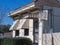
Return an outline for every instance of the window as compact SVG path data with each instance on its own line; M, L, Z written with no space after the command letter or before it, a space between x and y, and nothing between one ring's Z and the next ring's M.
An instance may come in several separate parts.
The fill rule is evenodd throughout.
M34 22L34 28L37 29L38 29L38 20Z
M19 30L16 30L15 32L15 36L19 36Z
M24 31L24 35L27 36L29 35L29 29L25 29Z

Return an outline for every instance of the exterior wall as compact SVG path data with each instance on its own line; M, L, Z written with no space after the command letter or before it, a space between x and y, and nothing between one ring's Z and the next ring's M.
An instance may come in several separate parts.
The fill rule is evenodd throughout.
M43 22L40 20L40 18L39 18L39 39L38 40L40 41L38 42L39 44L38 45L42 45L43 43L45 43L45 44L48 43L48 45L52 45L51 40L52 40L52 38L50 34L48 34L48 33L50 33L50 29L48 25L48 21L50 22L48 19L47 21L44 21L44 27L43 27ZM55 34L56 32L60 32L60 20L59 19L60 19L60 8L56 8L56 7L48 7L48 6L43 7L44 9L53 9L53 11L52 14L54 18L53 18L53 29ZM33 19L31 19L29 20L29 36L24 36L24 29L19 29L20 31L19 37L27 37L27 38L30 38L33 41ZM42 29L43 31L47 31L44 34L47 33L47 38L46 38L47 39L47 42L44 42L42 43ZM15 31L13 30L13 37L15 37ZM43 35L43 40L45 40L44 36L46 36L46 35ZM55 35L54 38L55 40L54 40L54 42L57 40L55 39ZM49 43L48 43L49 40ZM48 18L49 18L50 16ZM23 21L23 20L22 20ZM20 25L21 25L21 24ZM50 25L50 24L49 24ZM43 29L44 29L44 30ZM48 33L47 33L48 32ZM57 43L58 43L58 42Z
M25 37L30 38L33 42L33 19L29 19L29 36L24 36L24 29L21 29L20 32L20 37Z
M19 32L19 36L15 36L15 30L13 30L13 34L12 32L13 37L25 37L30 38L33 42L33 19L29 19L29 35L28 36L24 36L24 29L21 29L20 27ZM22 19L22 21L23 21L23 20Z
M12 36L14 39L15 35L15 30L13 30L12 32Z
M4 33L4 38L11 38L12 36L12 32L8 32Z
M30 37L32 40L33 42L33 19L30 19L29 22L29 33Z
M55 8L53 9L54 13L53 16L54 14L54 32L60 32L60 8Z
M53 25L52 23L53 26L53 29L54 33L60 32L60 19L59 21L60 17L60 8L52 7L45 6L44 9L52 9L53 10L52 13L53 18L52 21ZM43 25L45 25L44 30L45 30L50 33L50 29L48 25L48 20L44 22L46 23ZM50 17L49 15L48 19ZM50 22L50 21L49 20L49 22Z
M52 28L49 27L51 26L51 14L50 13L47 21L44 21L44 23L41 20L39 24L39 39L38 40L39 40L39 42L38 45L45 45L46 42L44 43L44 36L42 41L42 30L44 32L44 34L47 34L46 40L47 39L47 44L46 45L52 45L52 35L51 35L52 31L54 31L54 33L60 32L60 20L59 20L60 19L60 16L59 15L60 15L60 8L56 8L56 7L48 7L48 6L43 7L43 9L49 10L48 9L52 9L52 16L53 16L53 19L52 19ZM55 42L54 45L56 45L56 42L59 38L56 40L57 37L55 38L55 36L54 36L54 41ZM60 44L57 42L57 44ZM48 33L50 33L48 34ZM44 25L44 26L43 26ZM57 35L58 35L58 34ZM46 35L45 35L46 36ZM43 42L43 43L42 42ZM43 43L44 43L44 44Z
M20 31L19 37L24 37L24 29L20 29L19 31Z
M55 45L59 45L60 39L59 41L60 36L59 38L60 34L60 19L59 21L60 17L60 8L52 7L45 6L44 9L53 9L52 14L53 17L52 21L53 25L52 23L53 28L52 26L52 31L49 25L48 27L48 24L51 25L50 21L49 20L45 21L44 20L44 25L43 30L44 28L43 33L44 31L43 38L43 45L53 45L51 44ZM53 40L52 38L52 34L51 36L52 32L54 32L53 35ZM51 16L47 17L50 18L50 17ZM48 22L48 21L49 21L50 22Z
M51 34L43 34L43 45L52 45L52 38Z
M39 33L38 38L39 36L38 41L38 45L42 45L43 43L42 44L42 40L43 28L43 21L41 21L40 17L39 19Z
M49 34L43 34L43 45L53 45L51 44L56 45L60 45L60 39L59 39L60 37L60 33L53 33L52 35L48 33Z

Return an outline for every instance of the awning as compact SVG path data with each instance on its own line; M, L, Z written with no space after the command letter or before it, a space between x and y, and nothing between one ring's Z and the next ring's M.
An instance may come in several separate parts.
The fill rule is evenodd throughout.
M27 19L23 25L22 28L24 29L28 29L29 27L29 19Z
M13 24L10 28L9 30L17 30L17 26L19 25L19 20L15 20L13 23Z

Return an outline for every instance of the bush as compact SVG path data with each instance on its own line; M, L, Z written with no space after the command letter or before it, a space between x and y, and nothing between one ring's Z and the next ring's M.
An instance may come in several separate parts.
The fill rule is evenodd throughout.
M32 41L28 38L5 38L1 41L1 45L32 45Z
M1 43L1 45L15 45L15 40L12 38L4 38Z
M3 39L0 38L0 45L1 45L1 43Z
M28 38L20 38L16 39L15 45L32 45L32 41Z

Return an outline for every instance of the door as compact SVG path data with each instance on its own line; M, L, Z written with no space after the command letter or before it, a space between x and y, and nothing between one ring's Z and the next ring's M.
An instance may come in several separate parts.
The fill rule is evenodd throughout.
M34 43L37 43L38 45L38 20L37 20L35 21L34 22L34 28L33 32L34 38Z

